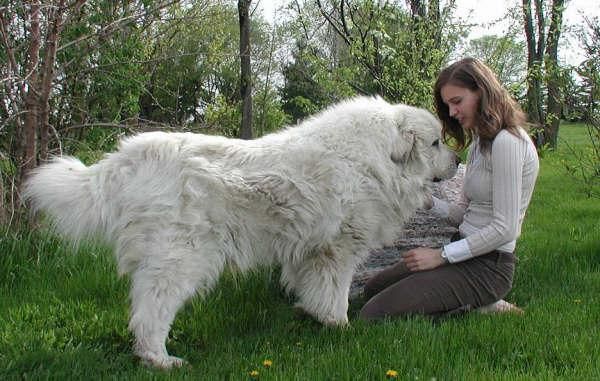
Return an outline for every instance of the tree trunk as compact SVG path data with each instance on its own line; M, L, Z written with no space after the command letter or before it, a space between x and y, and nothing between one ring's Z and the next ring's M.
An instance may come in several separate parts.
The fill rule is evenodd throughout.
M421 0L408 0L409 5L411 9L412 18L419 17L423 19L426 17L426 10L427 10L426 6L425 1Z
M276 24L273 24L271 32L271 38L269 46L269 53L267 63L267 67L266 76L264 84L263 96L262 103L262 110L260 114L261 117L260 120L258 132L258 136L263 136L265 129L268 110L267 105L268 90L271 85L270 80L271 72L273 64L273 56L275 48Z
M542 95L541 89L542 77L542 58L544 42L544 35L543 12L540 2L540 0L536 0L536 17L538 21L538 32L537 41L533 24L531 0L523 0L523 7L524 25L527 44L528 54L527 97L526 106L529 122L539 127L543 126L544 121ZM544 138L543 131L536 131L535 136L535 140L536 146L541 147L544 143Z
M240 88L242 103L242 120L239 137L243 139L252 139L252 97L251 93L252 87L251 71L250 52L250 27L249 8L252 0L239 0L238 5L240 32L240 55L241 65Z
M41 160L48 160L49 116L49 101L52 85L54 78L54 68L56 61L56 56L61 30L62 31L64 6L65 0L60 0L48 15L50 26L46 40L46 44L44 52L44 58L42 72L42 77L40 87L40 93L39 106L40 110L39 119L40 132L39 149L39 156Z
M30 26L29 30L30 36L30 44L28 50L26 80L27 86L25 100L25 116L22 134L23 140L23 153L20 165L20 180L23 180L27 172L36 166L36 132L38 124L38 103L39 95L37 74L39 61L39 51L41 43L40 20L40 5L39 1L32 1L29 14L30 20Z
M552 7L551 21L548 33L545 61L545 65L547 76L547 89L548 93L547 102L547 116L544 127L544 136L545 140L551 147L556 148L559 127L562 110L562 99L560 79L561 75L557 60L558 44L562 27L562 15L564 7L564 0L554 0Z
M441 18L440 5L440 0L429 0L429 7L428 11L429 17L430 22L433 24L435 32L434 37L434 48L437 49L441 46L442 32Z

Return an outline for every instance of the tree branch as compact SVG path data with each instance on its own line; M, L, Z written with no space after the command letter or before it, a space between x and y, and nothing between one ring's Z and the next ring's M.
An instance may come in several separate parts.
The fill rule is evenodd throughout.
M7 86L7 93L10 97L12 95L12 91L13 83L11 79L13 76L10 75L11 71L14 75L14 78L19 78L18 66L15 58L14 49L12 45L9 41L8 30L8 22L6 18L4 13L0 12L0 34L2 43L5 47L8 60L8 70L7 77L8 83L4 86ZM25 86L23 82L18 87L22 98L24 98L25 90ZM12 101L15 101L14 97L12 97Z
M104 27L93 33L82 36L59 47L57 51L62 51L62 50L86 40L96 36L100 36L105 35L111 33L120 26L125 26L138 20L146 17L169 6L179 2L181 0L173 0L165 3L162 3L151 9L144 12L126 16L112 22Z
M326 12L322 6L320 0L316 0L316 2L321 13L338 35L343 38L347 45L350 46L351 44L351 37L343 32L334 21Z

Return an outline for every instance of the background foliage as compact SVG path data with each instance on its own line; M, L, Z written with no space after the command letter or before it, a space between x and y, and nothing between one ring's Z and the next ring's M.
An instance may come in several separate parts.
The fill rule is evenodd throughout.
M0 89L0 220L12 222L20 205L18 187L27 169L58 153L74 154L91 163L113 148L122 135L157 129L192 131L237 137L241 120L240 102L239 33L235 0L92 0L32 2L1 0L0 71L2 82ZM269 23L258 9L251 8L251 31L253 91L253 136L260 136L301 120L341 99L358 94L378 94L392 102L402 102L428 108L432 107L431 87L440 69L457 57L468 55L478 57L491 66L516 98L528 107L527 81L539 77L539 100L549 99L544 75L560 83L561 119L587 122L594 149L582 156L579 168L567 170L596 187L598 179L598 84L599 74L598 19L586 19L585 25L570 27L587 55L580 67L527 65L521 5L515 4L511 26L505 36L484 36L469 42L466 37L471 24L455 14L454 0L386 2L364 0L288 1L283 2ZM34 4L41 5L37 17L40 26L37 51L32 26ZM547 24L555 0L539 2L547 20L538 30L549 31ZM34 52L39 56L36 67L29 67ZM27 146L38 145L27 157ZM29 120L35 113L37 121Z

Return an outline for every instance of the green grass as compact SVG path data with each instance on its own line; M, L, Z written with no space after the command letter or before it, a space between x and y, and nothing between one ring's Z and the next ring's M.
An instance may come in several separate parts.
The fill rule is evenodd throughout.
M204 301L194 300L178 313L168 344L169 351L188 360L191 366L167 372L152 370L141 365L131 353L132 335L127 331L128 311L128 278L117 278L114 260L108 250L91 245L72 250L68 243L44 232L9 232L0 239L0 379L113 379L136 380L158 379L249 380L249 371L258 370L260 380L384 380L387 369L397 370L400 380L591 380L600 378L600 200L585 198L583 188L566 174L561 162L564 152L548 152L542 160L540 176L518 246L519 261L513 290L508 298L526 309L525 316L502 315L496 316L471 315L437 322L422 318L401 319L378 324L364 324L351 315L351 326L346 329L325 328L309 320L300 320L293 315L289 301L279 290L277 269L266 269L238 278L226 273L216 290ZM561 127L561 137L580 146L585 144L585 129L575 124ZM269 370L261 365L266 358L274 362Z

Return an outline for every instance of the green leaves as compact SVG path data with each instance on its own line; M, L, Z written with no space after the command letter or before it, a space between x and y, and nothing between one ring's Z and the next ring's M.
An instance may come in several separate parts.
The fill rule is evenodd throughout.
M399 4L367 2L346 2L343 9L332 2L322 6L321 17L313 24L309 24L310 7L297 11L297 24L303 25L296 37L296 44L292 62L284 69L285 83L282 93L285 110L295 118L302 116L314 108L319 109L338 98L357 93L378 94L394 102L402 102L427 107L432 106L431 91L438 72L445 63L459 38L460 32L450 21L451 12L446 9L432 8L423 16L414 16ZM308 40L304 30L310 30L312 38ZM327 24L323 25L324 14L328 15ZM338 33L332 37L332 29Z

